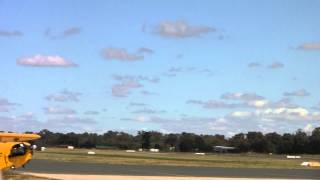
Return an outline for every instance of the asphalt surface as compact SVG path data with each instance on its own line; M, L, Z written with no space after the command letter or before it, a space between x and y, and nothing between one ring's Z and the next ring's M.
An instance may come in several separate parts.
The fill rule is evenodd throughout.
M120 175L143 176L182 176L205 177L225 177L252 178L272 178L307 179L320 179L320 169L273 169L251 168L226 168L192 167L163 166L155 166L133 165L120 165L100 164L77 162L66 162L42 160L33 160L23 169L19 169L19 171L38 173L63 174L74 174L107 175Z

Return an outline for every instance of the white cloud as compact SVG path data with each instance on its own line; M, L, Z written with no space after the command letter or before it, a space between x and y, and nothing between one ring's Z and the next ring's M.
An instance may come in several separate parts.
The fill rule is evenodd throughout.
M70 90L64 90L60 92L55 94L48 95L48 96L44 98L49 101L64 102L78 102L79 100L79 96L83 95L81 94L83 93L68 91Z
M159 82L159 78L154 77L140 76L134 76L124 75L126 76L118 75L113 75L113 79L119 82L119 83L113 85L112 88L112 95L116 97L126 97L130 94L130 90L143 87L143 86L141 83L142 81L152 83L157 83Z
M282 107L284 108L268 108L264 109L256 110L252 112L248 111L236 111L231 113L226 117L231 118L247 119L262 120L283 121L320 121L320 113L318 112L310 112L309 110L302 107L294 108L286 108Z
M7 99L3 98L0 97L0 112L9 112L12 107L17 105L19 104L13 103L8 101Z
M141 114L156 114L162 113L166 112L162 110L160 111L149 108L144 107L144 108L133 111L132 113Z
M221 98L221 99L230 100L234 100L247 101L264 100L265 98L261 96L256 94L257 93L243 92L238 92L234 93L227 93L222 95Z
M68 108L56 107L46 107L45 109L44 107L44 112L47 114L64 114L68 115L72 114L76 114L76 111L72 109Z
M154 31L157 34L164 37L182 39L182 38L195 37L199 37L202 35L214 32L216 32L216 29L212 27L204 26L192 26L187 23L183 21L165 21L156 26L156 27Z
M188 100L187 103L190 104L194 104L202 106L203 108L210 109L216 109L223 108L221 109L228 108L235 108L243 106L241 105L243 104L227 103L223 101L213 100L206 101L196 100Z
M26 57L18 59L17 62L18 65L26 66L41 67L75 67L78 66L74 63L68 60L67 60L60 56L51 56L39 55L41 54L30 57Z
M314 128L312 124L307 124L303 129L303 131L309 134L311 134Z
M125 97L130 94L130 90L133 89L142 87L142 86L137 80L131 79L126 79L128 80L124 80L119 84L117 84L113 85L112 90L112 95L116 97Z
M303 97L308 96L311 94L304 89L300 89L292 92L286 92L282 95L286 96L290 96Z

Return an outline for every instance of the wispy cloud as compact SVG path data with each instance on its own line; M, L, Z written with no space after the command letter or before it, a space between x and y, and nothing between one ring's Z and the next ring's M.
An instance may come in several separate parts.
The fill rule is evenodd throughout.
M310 43L306 43L302 44L297 47L298 50L320 50L320 42L312 42Z
M44 109L44 113L47 114L57 115L61 114L66 115L76 114L76 111L72 109L68 108L56 107L45 107Z
M227 103L223 101L215 100L202 101L200 100L188 100L187 103L190 104L200 105L202 107L206 109L222 109L237 108L242 106L242 104L232 103Z
M136 107L134 106L141 107L145 106L148 104L135 102L130 102L129 106L132 107Z
M126 97L130 94L130 90L133 89L142 87L142 86L138 81L133 79L129 79L129 80L122 81L121 83L113 85L112 90L112 95L116 97Z
M144 90L140 92L142 94L140 95L147 96L151 96L158 95L158 93L153 92Z
M142 49L143 53L142 52L138 53L131 53L127 52L127 50L123 48L117 48L111 47L109 48L103 49L101 53L102 57L107 60L115 60L125 62L130 62L142 60L144 59L144 54L146 53L146 49Z
M265 66L257 62L252 62L247 65L249 69L250 68L252 69L259 68L266 68L272 70L283 68L284 68L285 65L282 62L276 61L268 65L265 65Z
M132 113L139 114L154 114L165 113L165 111L163 110L157 110L150 108L145 108L147 107L133 111L132 112Z
M19 31L16 30L12 31L0 30L0 37L19 37L23 36L23 33Z
M182 21L164 21L155 27L154 32L159 35L163 37L180 39L184 38L193 37L199 37L202 35L214 32L216 32L216 30L214 27L204 26L196 26L190 25L186 22Z
M311 94L304 89L300 89L292 92L286 92L282 95L287 96L292 96L301 97L305 97L310 95Z
M45 33L45 36L51 39L61 39L76 35L80 33L81 33L82 29L78 27L71 27L66 29L61 32L57 33L53 32L54 31L50 28L46 29L44 35Z
M64 90L58 93L49 95L44 98L49 101L64 102L77 102L79 101L79 97L83 94L82 93L69 91L70 90Z
M261 64L257 62L252 62L248 64L249 69L250 68L254 68L261 67Z
M116 97L126 97L130 94L130 90L143 87L141 81L143 81L151 83L158 83L159 81L159 79L155 77L139 76L135 76L123 75L125 76L119 75L113 75L113 79L119 82L119 83L113 85L112 88L112 95Z
M17 103L13 103L8 101L8 99L2 98L0 96L0 112L9 112L12 107L18 105Z
M235 93L226 93L221 96L221 99L232 100L249 101L257 100L261 100L265 99L264 97L256 94L257 93L243 92L237 92Z
M154 52L155 51L149 48L143 47L142 47L138 49L138 53L143 54L153 54Z
M95 111L92 110L84 112L85 115L98 115L101 113L99 111Z
M284 64L280 62L275 62L267 66L269 69L279 69L284 67Z
M178 75L179 74L183 74L181 73L188 74L194 74L198 75L202 74L205 75L210 76L214 75L214 73L211 69L205 68L188 67L172 67L167 70L167 71L162 74L165 76L170 77L174 77Z
M78 65L60 56L54 55L56 56L51 56L41 55L39 54L31 57L26 57L20 58L17 60L17 64L20 65L24 66L41 67L75 67Z

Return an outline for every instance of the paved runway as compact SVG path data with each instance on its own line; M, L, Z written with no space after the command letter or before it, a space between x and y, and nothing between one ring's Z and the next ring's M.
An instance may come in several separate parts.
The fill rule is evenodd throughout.
M187 167L165 166L153 166L131 165L118 165L100 164L77 162L66 162L42 160L32 160L26 167L25 169L19 169L19 171L39 173L64 174L85 174L108 175L122 175L145 176L183 176L206 177L227 177L250 178L276 178L299 179L320 179L320 169L279 169L233 168L218 168L196 167Z

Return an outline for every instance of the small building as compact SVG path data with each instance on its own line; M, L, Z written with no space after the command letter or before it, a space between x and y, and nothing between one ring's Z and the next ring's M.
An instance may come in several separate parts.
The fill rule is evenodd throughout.
M137 151L134 150L126 150L127 153L133 153Z
M97 154L93 151L90 151L86 154L90 155L94 155Z
M151 147L150 152L159 152L161 150L153 148L152 148Z
M223 146L214 146L213 148L215 152L224 153L232 151L236 149L235 147Z

